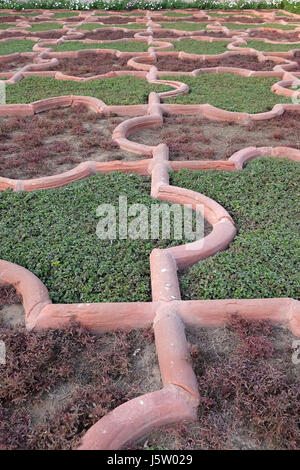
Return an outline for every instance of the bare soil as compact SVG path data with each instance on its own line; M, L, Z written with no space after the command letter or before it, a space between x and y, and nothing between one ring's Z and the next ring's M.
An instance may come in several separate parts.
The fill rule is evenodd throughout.
M101 40L116 40L126 38L133 38L137 31L135 30L126 31L116 30L110 30L109 28L105 28L105 30L100 30L93 32L93 31L85 33L84 38L84 39ZM101 47L100 45L99 48Z
M29 58L23 57L21 56L5 62L0 61L0 71L1 73L8 72L17 71L24 67L26 65L33 63L33 58Z
M206 31L201 32L201 36L205 36L219 38L228 38L228 37L224 32L220 32L214 31L204 30Z
M40 31L32 32L27 36L30 37L37 37L41 39L58 39L64 35L64 33L60 30L49 30L47 31Z
M235 152L249 146L287 146L300 149L300 124L299 113L293 112L285 112L282 116L268 120L252 122L248 127L233 123L219 122L201 118L196 115L192 116L183 116L179 115L166 117L162 128L138 130L129 136L130 140L149 145L157 145L163 142L169 146L171 160L220 160L227 159Z
M170 55L159 56L155 65L157 66L158 70L179 71L192 71L199 68L222 67L220 66L229 67L235 67L258 71L271 71L276 64L273 60L268 60L264 62L259 62L257 57L249 55L241 55L239 54L234 56L214 60L214 61L201 60L185 59L184 60Z
M24 118L13 117L0 119L0 176L16 179L25 179L53 175L67 171L73 168L79 163L90 160L101 161L126 160L135 160L145 157L140 157L135 154L121 150L111 139L111 135L115 127L126 118L100 116L86 109L83 105L72 108L68 108L48 111Z
M294 336L286 328L261 321L248 322L234 317L228 327L220 328L186 329L193 366L198 381L200 394L200 403L197 422L167 427L153 432L145 439L129 448L147 448L177 450L185 449L190 450L237 450L298 449L300 445L299 414L300 408L300 367L293 364L291 359Z
M63 21L65 23L77 23L83 20L81 19L80 19L77 17L66 17L68 18L64 18Z
M278 33L274 30L275 31L266 31L255 29L248 33L250 37L256 37L263 38L271 40L278 42L284 41L287 42L296 42L300 40L299 36L300 32L291 32L283 31L283 34Z
M23 32L19 31L11 32L13 31L2 30L4 31L0 31L0 39L12 38L13 37L28 36Z
M240 23L251 24L251 23L255 24L264 23L265 21L264 19L257 17L239 16L234 15L226 17L223 18L225 22L234 23Z
M80 59L72 58L59 58L59 63L54 70L58 70L67 75L86 77L97 75L119 70L133 70L131 66L127 66L128 58L118 58L114 55L109 53L103 53L88 52L80 55Z
M21 16L15 15L11 15L9 16L1 16L1 23L12 23L16 21L17 20L21 19Z

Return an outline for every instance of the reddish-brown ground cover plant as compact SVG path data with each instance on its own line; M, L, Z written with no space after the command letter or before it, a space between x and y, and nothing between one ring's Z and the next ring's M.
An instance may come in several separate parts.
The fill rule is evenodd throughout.
M33 58L29 58L21 56L17 57L13 57L12 59L5 61L0 61L0 71L1 73L15 71L19 70L25 66L30 64L33 63Z
M259 61L256 56L236 54L236 55L227 57L213 60L214 61L186 59L180 59L171 55L159 55L157 61L154 65L160 70L171 71L192 71L199 68L224 67L235 67L258 71L271 71L276 64L276 62L269 60L262 62Z
M24 32L20 31L14 31L0 30L0 39L13 38L15 38L25 36ZM29 37L29 35L26 35L26 37Z
M171 30L166 29L161 31L156 31L153 33L153 37L156 38L160 38L177 37L175 38L180 37L184 35L175 34L177 33Z
M205 160L209 159L218 160L228 159L233 153L254 143L258 147L270 146L274 147L281 146L287 146L300 149L300 124L299 113L293 112L286 112L280 116L269 120L251 122L249 125L241 125L234 123L221 122L204 119L198 116L185 116L179 115L165 116L163 128L138 130L130 135L128 139L149 145L156 145L164 141L169 147L171 160Z
M158 366L156 359L152 331L148 330L109 333L96 336L91 334L75 323L62 330L49 330L41 332L27 332L22 325L12 328L3 323L0 309L0 338L6 345L6 366L0 366L0 449L68 450L77 447L83 434L99 419L120 404L148 391L153 391L161 386Z
M88 51L80 54L80 60L77 58L59 58L59 64L53 69L58 70L67 75L86 77L107 73L111 71L124 70L133 70L131 66L127 66L128 58L118 57L114 54L108 53L97 53L92 51Z
M228 38L227 34L223 33L225 32L218 31L220 32L214 31L204 30L206 31L201 32L201 36L206 36L218 38Z
M122 150L112 141L111 136L114 128L126 118L112 117L105 117L87 110L83 104L75 107L48 111L24 118L12 117L0 119L0 175L8 178L21 179L57 174L71 169L81 162L90 160L103 161L109 161L122 159L131 160L137 160L137 155Z
M21 16L15 15L10 15L8 16L1 16L1 23L12 23L16 21L17 20L21 19Z
M99 21L104 24L126 24L134 22L132 19L122 16L113 16L109 17L99 17Z
M284 41L285 42L295 42L299 41L299 31L297 32L292 32L284 31L278 32L274 30L265 31L261 29L254 29L248 32L250 37L256 37L263 38L278 42Z
M126 38L133 38L137 31L135 30L124 31L120 30L112 30L108 28L106 28L101 30L101 29L84 33L84 39L101 40L114 40ZM99 48L101 48L101 45L99 45Z
M233 316L229 325L225 328L201 329L188 329L187 334L192 361L199 385L200 399L197 422L186 425L173 426L153 432L139 444L139 448L186 449L190 450L203 449L244 449L298 449L300 445L300 368L292 362L292 344L294 337L289 331L279 326L274 326L265 321L249 321Z
M63 36L64 33L62 31L58 30L47 30L45 31L38 31L29 33L28 37L36 37L42 39L58 39Z
M0 308L1 308L6 305L9 305L18 303L22 300L21 299L20 297L13 288L9 286L0 286Z

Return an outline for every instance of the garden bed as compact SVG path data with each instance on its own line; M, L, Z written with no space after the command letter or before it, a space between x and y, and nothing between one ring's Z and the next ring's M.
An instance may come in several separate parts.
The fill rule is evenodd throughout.
M70 170L83 161L93 160L98 161L129 160L137 160L137 155L121 150L111 139L111 135L115 127L126 118L104 117L87 110L83 104L72 108L53 110L40 113L32 117L24 118L0 118L1 135L0 140L0 153L1 157L0 168L0 176L16 179L26 179L57 174Z
M159 70L166 71L185 71L190 72L196 69L202 68L221 67L235 67L257 71L271 71L277 63L271 60L259 61L256 56L236 54L231 56L207 61L209 60L180 59L172 55L158 55L158 61L154 64Z
M84 39L101 40L107 40L107 41L120 39L125 38L133 38L136 33L136 31L132 30L133 31L112 30L108 29L102 30L98 29L98 30L88 32L84 32ZM100 44L99 47L101 47Z
M19 70L25 66L33 63L33 57L29 58L31 57L17 56L19 57L14 57L10 59L4 61L0 61L0 73L10 72Z
M258 147L277 146L286 146L300 149L300 114L295 112L286 112L280 116L265 121L254 121L247 126L234 123L220 122L202 118L196 115L188 116L182 116L178 115L165 117L163 127L158 129L146 129L137 131L129 136L130 140L149 145L156 145L163 142L170 148L170 160L221 160L228 159L235 152L243 148L254 145Z
M300 383L299 368L291 362L291 347L294 337L290 332L264 321L247 321L234 316L226 328L196 329L187 328L187 337L193 365L201 393L197 422L168 427L153 432L140 442L138 446L133 445L128 449L201 450L287 450L298 449L300 444L298 421L298 414L300 409L299 392Z
M26 331L24 327L11 321L6 305L0 311L0 339L5 342L7 351L7 366L0 370L1 383L0 402L0 448L8 450L69 450L77 447L84 433L99 419L117 406L139 395L160 388L161 382L155 350L153 334L150 330L110 333L94 336L75 324L64 330L49 330L39 333ZM15 314L18 306L14 306Z
M227 73L211 73L209 74L201 74L196 77L184 76L160 75L161 79L176 80L186 83L190 88L190 93L186 95L180 95L169 100L168 103L187 104L203 104L208 103L212 105L229 111L253 113L259 113L271 110L278 103L291 103L290 98L274 94L270 89L272 85L278 81L278 78L270 77L243 77Z
M295 42L299 40L299 38L300 32L290 33L284 33L284 34L276 32L275 30L265 31L261 29L259 30L250 30L248 34L250 38L255 37L268 39L272 41L278 41Z
M55 68L51 68L51 70L58 70L66 75L84 77L88 77L107 73L112 71L125 70L134 70L133 68L127 65L129 58L120 57L118 58L115 54L109 53L97 53L90 51L88 51L84 53L81 53L78 58L59 58L59 64Z

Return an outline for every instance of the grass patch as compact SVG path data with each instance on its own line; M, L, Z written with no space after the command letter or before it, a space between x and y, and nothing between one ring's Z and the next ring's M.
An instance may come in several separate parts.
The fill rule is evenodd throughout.
M107 24L91 23L87 23L77 27L78 30L91 30L103 28L111 28L113 27L118 28L137 29L146 29L146 27L147 26L136 23L128 24Z
M0 24L0 30L7 30L5 29L16 27L16 24Z
M42 31L53 30L62 29L64 25L57 23L41 23L39 24L32 24L30 30L31 31L33 32L38 31Z
M8 40L10 41L5 41L1 42L0 56L1 55L5 55L12 54L17 52L21 53L22 52L31 52L33 47L36 43L35 41L27 40Z
M131 52L146 52L149 46L146 43L134 41L117 41L113 42L93 43L86 43L79 41L70 41L56 46L52 46L54 51L67 51L89 49L115 49L120 51Z
M164 12L162 12L163 15L169 17L189 17L193 15L193 13L189 14L187 13L175 12L171 11L166 13Z
M146 16L144 15L146 14L137 12L127 13L123 13L122 11L122 15L125 16L132 16L141 17Z
M229 249L195 265L183 274L181 281L182 292L185 299L255 298L286 297L296 298L299 293L299 282L297 266L300 248L299 239L296 225L297 209L299 202L298 189L300 174L300 166L293 161L281 159L263 158L251 162L242 172L218 172L214 171L196 172L184 170L172 175L172 184L200 192L217 201L225 207L233 218L238 229L238 233Z
M220 74L202 74L197 77L183 76L162 76L161 79L166 79L181 81L187 84L190 88L190 94L186 95L182 95L168 100L169 103L192 104L203 104L207 103L226 110L253 113L258 113L271 110L276 103L289 103L292 101L288 98L271 92L270 88L278 79L271 77L242 77L228 73Z
M296 25L287 25L272 23L248 24L228 23L223 23L222 25L227 27L228 29L233 30L242 30L251 28L252 29L262 28L266 27L267 28L271 28L283 30L291 30L295 29Z
M139 203L149 206L160 202L152 199L149 194L151 181L136 175L128 175L116 172L107 175L99 174L63 188L29 193L14 193L10 191L0 192L1 235L0 258L20 264L35 273L46 285L54 302L109 302L151 301L149 256L153 248L177 245L179 241L145 240L100 240L96 235L96 228L100 218L96 216L97 207L104 203L111 203L117 207L120 195L127 195L129 205Z
M245 46L239 46L242 47L248 47L253 48L259 51L273 52L282 51L287 51L295 49L300 49L300 42L296 43L281 44L277 44L269 43L261 41L249 40Z
M127 76L111 78L103 80L95 80L87 82L78 82L62 80L58 80L48 77L27 77L20 82L6 86L6 99L8 104L15 103L29 103L38 100L58 96L62 96L71 94L78 95L91 96L103 100L106 104L111 105L116 104L125 105L147 103L149 93L152 91L160 92L172 89L168 86L152 84L148 84L147 81L137 77Z
M219 54L225 52L229 43L228 41L219 41L213 42L201 41L193 39L185 39L173 42L175 51L183 51L187 53L200 54Z
M167 29L173 29L187 31L196 31L205 29L208 23L209 22L205 23L185 22L171 22L167 23L161 23L161 27Z
M57 12L59 13L55 13L54 16L56 18L60 18L75 17L80 15L76 12Z

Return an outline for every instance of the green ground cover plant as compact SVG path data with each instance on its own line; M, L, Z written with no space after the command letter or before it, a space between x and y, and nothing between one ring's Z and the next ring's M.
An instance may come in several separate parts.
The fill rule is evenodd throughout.
M50 22L48 23L32 24L29 30L33 32L42 31L62 29L64 25L57 23L50 23Z
M274 23L269 23L251 24L227 23L223 23L222 26L226 26L228 29L233 30L243 30L251 28L251 29L264 28L269 28L285 30L291 30L295 29L296 25L286 25Z
M219 54L225 52L230 41L219 41L213 42L201 41L193 39L184 39L182 40L173 42L175 52L176 51L183 51L187 53L200 54Z
M162 79L176 80L186 83L190 88L190 93L187 95L180 95L167 101L170 103L191 104L203 104L208 103L214 106L230 111L235 111L253 113L258 113L270 110L278 103L290 103L291 99L271 92L270 87L279 79L272 77L243 77L227 73L217 74L209 73L211 74L202 74L196 77L184 76L161 76Z
M263 42L264 41L249 40L246 45L240 46L241 47L248 47L253 48L260 51L273 52L278 52L282 51L282 52L296 49L300 49L300 42L296 43L291 43L279 44Z
M0 204L2 243L0 249L0 258L22 265L36 274L46 285L54 302L114 302L151 301L149 258L150 253L155 246L161 248L178 244L178 240L119 240L100 240L96 234L96 228L100 218L96 216L97 207L103 203L111 203L117 207L120 195L127 195L128 204L142 203L148 206L154 203L161 203L150 198L150 180L136 175L117 173L100 174L58 189L28 193L14 193L10 190L0 193Z
M196 172L183 170L171 176L172 184L200 192L217 201L227 210L234 219L238 232L229 249L203 261L193 266L181 276L182 296L186 299L258 298L285 297L297 298L299 294L299 281L297 263L300 251L300 244L295 222L299 203L297 192L300 175L300 165L288 159L259 158L248 164L242 172L220 172L214 171Z
M168 22L166 23L160 23L162 28L169 29L173 29L187 31L196 31L205 29L208 23L185 22L177 22L171 23L173 22Z
M94 80L82 83L78 82L62 80L56 80L50 77L27 77L20 82L7 86L6 92L7 104L18 103L29 103L34 101L51 97L69 95L69 94L78 95L91 96L102 100L109 105L115 104L126 105L147 103L149 92L154 91L159 92L171 90L169 86L150 84L147 81L137 77L127 75L110 79L100 80Z
M68 41L56 46L52 46L53 51L67 51L89 49L115 49L120 51L129 52L146 52L149 46L145 43L136 41L120 41L96 43L86 43L79 41Z
M12 54L17 52L21 53L22 52L31 52L33 47L36 43L35 41L29 40L25 39L27 40L11 40L5 41L1 43L0 54L1 55L5 55Z
M10 28L16 27L16 24L11 24L7 23L9 24L0 24L0 30L4 30Z

